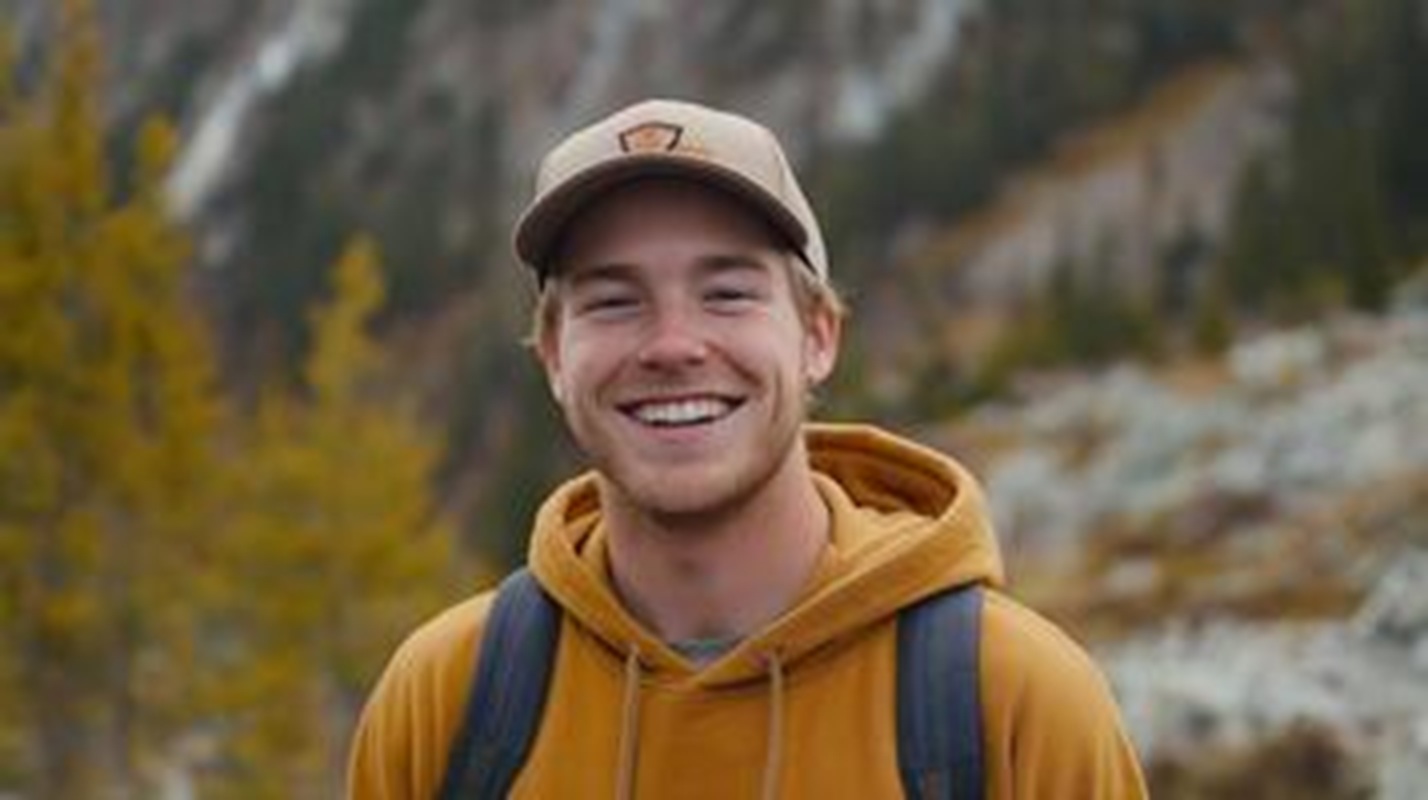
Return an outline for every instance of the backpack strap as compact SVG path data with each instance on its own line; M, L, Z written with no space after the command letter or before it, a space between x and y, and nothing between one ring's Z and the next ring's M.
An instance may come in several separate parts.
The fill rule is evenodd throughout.
M898 638L897 718L899 767L905 791L910 800L979 800L984 793L978 664L982 591L973 584L934 595L900 612ZM443 800L472 800L505 797L527 756L541 718L559 634L559 609L524 567L503 580L487 621L464 720L451 749L439 797Z
M470 696L462 725L453 743L439 796L443 800L477 800L504 798L526 758L539 727L558 640L560 617L558 607L524 567L502 581L486 623Z
M937 594L903 610L899 617L897 665L897 719L899 766L905 793L910 800L979 800L984 792L978 664L982 591L978 585L968 585Z

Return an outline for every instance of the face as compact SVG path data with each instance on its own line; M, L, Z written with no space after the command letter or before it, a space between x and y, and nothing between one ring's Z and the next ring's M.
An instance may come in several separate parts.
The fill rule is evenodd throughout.
M782 249L760 219L737 202L715 191L686 182L649 180L632 183L605 196L570 224L559 264L558 309L538 348L552 391L575 438L620 504L659 517L718 514L780 484L779 476L799 467L807 391L827 377L835 361L839 329L836 315L819 309L800 314L788 270L805 268Z

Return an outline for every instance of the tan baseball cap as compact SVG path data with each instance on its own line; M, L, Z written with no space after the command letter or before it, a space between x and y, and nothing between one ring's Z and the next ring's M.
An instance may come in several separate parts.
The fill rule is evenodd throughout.
M822 281L828 278L827 254L818 223L777 139L767 128L744 117L688 102L656 99L634 104L570 135L547 154L538 171L534 197L515 226L514 245L518 257L544 279L563 229L585 205L616 186L636 178L660 176L684 178L717 187L748 203L786 237L791 248Z

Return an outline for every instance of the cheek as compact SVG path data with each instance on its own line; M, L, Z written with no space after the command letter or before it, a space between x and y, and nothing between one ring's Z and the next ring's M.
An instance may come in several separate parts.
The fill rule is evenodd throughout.
M563 402L572 400L575 394L590 392L608 369L606 362L610 360L604 354L608 348L592 346L590 342L573 336L560 340L558 368L550 371L552 388L557 394L557 399Z
M802 384L809 367L807 340L796 320L780 320L778 325L759 329L739 338L736 348L740 356L737 360L757 371L769 371L779 376L778 381Z

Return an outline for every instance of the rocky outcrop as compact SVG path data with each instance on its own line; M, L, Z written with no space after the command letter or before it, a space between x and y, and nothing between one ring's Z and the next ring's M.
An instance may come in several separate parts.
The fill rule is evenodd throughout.
M1057 264L1074 263L1082 269L1093 265L1103 273L1094 277L1141 297L1188 277L1177 273L1197 266L1164 256L1179 247L1193 260L1194 243L1218 242L1227 223L1229 204L1246 163L1275 146L1283 134L1282 111L1292 96L1293 84L1283 65L1267 59L1252 65L1221 65L1192 71L1164 87L1128 117L1068 139L1053 158L1033 172L1013 178L996 203L945 237L946 246L924 256L942 262L951 293L971 308L1004 307L1025 301L1045 285ZM1148 268L1159 264L1167 273ZM1191 286L1168 287L1184 292Z
M1350 621L1312 624L1249 624L1221 621L1197 628L1173 626L1100 651L1138 745L1150 759L1192 761L1206 754L1247 748L1306 724L1335 735L1338 748L1353 758L1364 781L1372 785L1375 796L1391 800L1419 798L1428 783L1428 589L1428 546L1396 554L1394 562L1377 580L1370 598Z
M1359 491L1428 469L1428 312L1409 309L1381 320L1355 317L1337 319L1324 325L1264 334L1244 341L1229 352L1227 373L1211 385L1192 392L1178 391L1137 366L1121 366L1098 379L1070 386L1019 408L991 408L978 414L972 425L1019 431L1020 445L995 464L988 481L1002 534L1017 547L1037 551L1078 546L1085 532L1113 523L1135 526L1194 510L1199 500L1258 497L1284 512L1308 513Z
M1317 325L1253 335L1231 348L1223 365L1189 383L1167 372L1124 366L1093 379L1049 390L1028 402L986 410L970 422L984 437L1012 442L986 469L989 493L1011 563L1053 611L1083 623L1123 705L1129 726L1148 763L1185 765L1188 774L1225 761L1227 753L1274 752L1287 741L1313 750L1302 758L1323 760L1320 746L1345 759L1343 782L1384 798L1418 798L1428 780L1428 368L1428 311L1409 282L1391 313L1381 318L1340 316ZM1246 770L1272 769L1246 755Z

